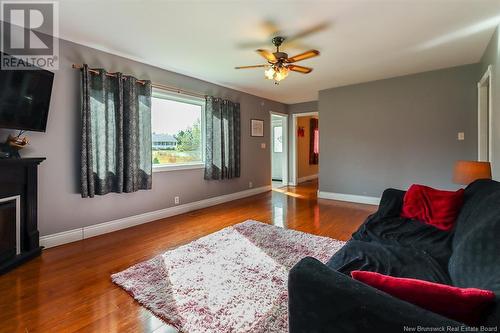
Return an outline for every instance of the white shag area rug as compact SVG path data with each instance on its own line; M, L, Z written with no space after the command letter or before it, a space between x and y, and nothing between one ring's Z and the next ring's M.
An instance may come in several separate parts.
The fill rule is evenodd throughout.
M167 252L152 259L135 265L121 272L112 275L112 281L123 288L140 303L166 322L172 325L182 332L196 333L253 332L288 332L287 300L287 285L288 273L292 266L306 256L312 256L325 263L345 242L278 227L249 220L224 229Z

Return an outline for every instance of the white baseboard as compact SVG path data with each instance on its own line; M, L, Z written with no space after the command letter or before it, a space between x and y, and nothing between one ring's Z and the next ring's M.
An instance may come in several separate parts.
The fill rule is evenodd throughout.
M318 191L318 198L350 202L360 203L364 204L379 205L380 201L380 198L378 197L363 196L357 195L337 193L330 192Z
M150 212L93 225L53 234L40 237L40 245L48 248L80 240L127 228L180 214L207 207L266 192L271 190L271 185L242 191L210 198L197 201Z
M40 246L47 248L53 247L68 243L74 242L83 239L83 228L75 229L58 233L40 237Z
M314 175L304 176L306 177L301 177L297 179L297 183L300 183L315 179L316 179L318 178L318 174L312 174Z

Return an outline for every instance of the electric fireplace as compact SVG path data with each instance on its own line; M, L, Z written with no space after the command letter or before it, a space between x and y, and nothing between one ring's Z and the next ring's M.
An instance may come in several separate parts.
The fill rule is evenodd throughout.
M19 210L20 196L12 197L0 198L0 263L12 260L15 256L20 254L20 217Z
M4 273L26 261L40 254L42 249L39 245L39 234L37 224L37 172L38 166L45 158L12 158L10 159L0 159L0 274Z

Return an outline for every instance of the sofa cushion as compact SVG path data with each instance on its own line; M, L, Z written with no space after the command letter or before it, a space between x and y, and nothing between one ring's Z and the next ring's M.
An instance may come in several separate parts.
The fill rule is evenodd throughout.
M402 218L398 214L384 215L381 219L379 214L374 214L352 235L352 239L339 251L331 258L327 265L332 268L349 275L352 270L366 270L394 276L414 278L441 283L451 283L447 270L448 261L451 254L451 246L452 234L419 221Z
M447 271L448 260L451 254L451 242L454 236L448 232L438 229L431 225L416 220L412 220L399 217L392 217L380 219L370 219L365 223L353 234L352 238L357 240L407 248L426 253L432 257L440 264L444 271Z
M500 191L500 182L489 180L478 180L468 185L464 192L464 203L456 222L455 225L453 241L453 247L455 247L465 238L467 234L474 231L472 227L476 225L475 221L478 217L472 215L481 215L482 209L480 205L490 197L497 195ZM500 207L497 207L494 211L498 213Z
M452 244L452 254L449 261L448 269L453 285L460 287L471 287L491 290L500 296L500 183L494 181L482 180L473 183L466 188L465 195L465 203L457 221ZM500 324L500 309L497 298L496 305L484 324Z
M289 273L288 288L288 303L289 333L336 332L348 333L369 332L404 332L406 327L435 327L437 333L444 327L453 329L457 332L462 331L463 325L457 322L396 298L353 279L326 266L314 258L306 257L294 266Z
M447 285L409 278L398 278L373 272L363 271L354 271L350 275L355 279L400 299L416 305L455 320L471 325L476 325L485 314L485 310L492 305L495 295L492 291L473 288L460 288Z
M449 284L450 279L445 269L434 258L424 251L409 247L405 247L355 240L351 240L328 261L327 266L349 276L353 270L360 270L371 271L393 276L413 278L435 282Z
M448 231L452 229L463 203L464 190L460 189L457 191L448 191L438 190L427 186L414 184L409 188L404 197L401 217L419 220L432 225L439 229Z

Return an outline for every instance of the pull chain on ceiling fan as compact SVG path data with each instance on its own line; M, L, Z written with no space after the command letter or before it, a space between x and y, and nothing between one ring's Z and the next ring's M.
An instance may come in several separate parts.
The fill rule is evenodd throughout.
M300 66L293 64L293 63L311 58L319 55L321 53L316 50L310 50L288 58L288 54L279 50L281 44L285 41L285 37L277 36L272 39L272 43L276 46L276 52L273 53L264 49L257 49L256 52L267 60L268 64L235 67L235 69L267 68L264 73L266 78L270 80L274 80L275 84L279 84L280 81L287 77L290 71L306 74L310 73L313 69L309 67Z

